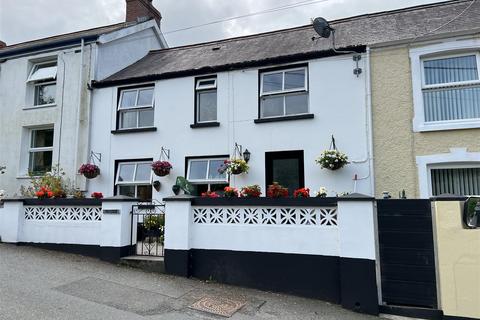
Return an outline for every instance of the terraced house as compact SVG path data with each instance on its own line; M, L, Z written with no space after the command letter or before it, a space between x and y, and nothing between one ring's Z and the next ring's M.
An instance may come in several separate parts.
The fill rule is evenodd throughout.
M0 167L5 167L5 173L0 175L0 185L7 195L13 196L19 192L20 186L29 184L30 175L41 175L58 165L62 168L74 186L85 190L85 179L76 173L79 166L90 159L89 134L91 119L91 92L89 84L92 80L104 79L146 55L150 50L167 47L160 28L161 15L153 6L149 0L127 0L126 4L127 10L126 21L118 24L11 45L0 44L0 144Z

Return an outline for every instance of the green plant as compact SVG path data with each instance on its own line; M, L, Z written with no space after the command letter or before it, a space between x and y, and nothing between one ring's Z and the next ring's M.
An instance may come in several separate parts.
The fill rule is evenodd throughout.
M23 197L36 197L38 192L45 192L45 190L52 193L52 197L57 198L65 198L67 195L67 190L69 189L67 181L64 177L65 173L58 165L52 167L52 171L45 174L39 177L30 175L30 186L21 186L20 192Z
M223 165L218 169L219 173L223 174L225 172L230 175L232 174L235 175L243 173L248 173L249 167L247 163L244 159L232 159L230 160L225 160Z
M323 168L331 170L337 170L343 167L349 163L348 161L348 157L343 153L335 149L331 149L333 150L327 150L323 151L321 155L315 160L317 164L318 164Z
M260 197L261 193L261 189L259 185L249 185L251 186L246 186L241 189L241 197L245 197L256 198Z
M194 191L194 189L192 185L188 180L181 176L178 176L176 179L176 183L174 187L177 186L182 190L183 190L185 194L189 195L193 193Z
M144 223L143 223L145 228L148 230L157 230L162 228L165 224L164 216L162 215L149 215L145 217Z

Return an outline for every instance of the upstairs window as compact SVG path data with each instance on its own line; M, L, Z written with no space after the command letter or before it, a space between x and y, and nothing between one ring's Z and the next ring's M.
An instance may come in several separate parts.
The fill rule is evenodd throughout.
M196 97L196 123L204 123L213 122L217 121L217 78L215 77L208 78L196 79L196 85L195 89Z
M152 171L151 167L152 161L148 160L148 161L119 162L117 168L116 184L117 194L127 196L138 198L142 200L152 200L152 187L151 183L152 179Z
M141 87L143 88L125 89L121 90L118 105L118 125L119 129L131 129L153 127L154 123L154 87Z
M260 78L260 118L279 117L304 114L307 114L309 109L308 102L309 98L308 91L308 67L301 67L261 73Z
M425 122L430 123L471 119L480 119L480 93L479 54L475 53L433 59L423 60L423 85L422 89L424 104L424 114Z
M52 166L53 152L54 130L52 127L47 129L32 129L30 133L29 161L29 173L35 175L41 175L51 170Z
M56 88L57 66L57 62L49 62L45 63L39 63L34 65L26 82L33 85L34 96L33 101L33 106L40 106L54 104L56 96Z

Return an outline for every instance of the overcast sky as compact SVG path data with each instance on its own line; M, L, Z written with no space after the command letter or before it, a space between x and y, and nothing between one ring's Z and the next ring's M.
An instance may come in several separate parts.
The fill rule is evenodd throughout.
M125 0L0 0L0 39L10 44L116 23L124 20L125 12ZM308 24L311 18L322 16L330 20L356 15L436 2L441 0L319 0L315 3L286 10L269 13L231 21L181 32L164 34L170 46L182 45L262 32ZM290 4L308 1L296 0L154 0L154 4L163 14L162 31L165 32L235 16L242 15Z

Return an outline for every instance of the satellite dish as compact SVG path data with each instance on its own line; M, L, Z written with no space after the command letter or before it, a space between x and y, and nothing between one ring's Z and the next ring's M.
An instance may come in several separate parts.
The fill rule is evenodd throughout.
M313 23L313 27L316 32L323 38L329 38L331 34L331 33L334 29L330 27L330 26L326 19L325 19L321 17L318 17L314 19Z

